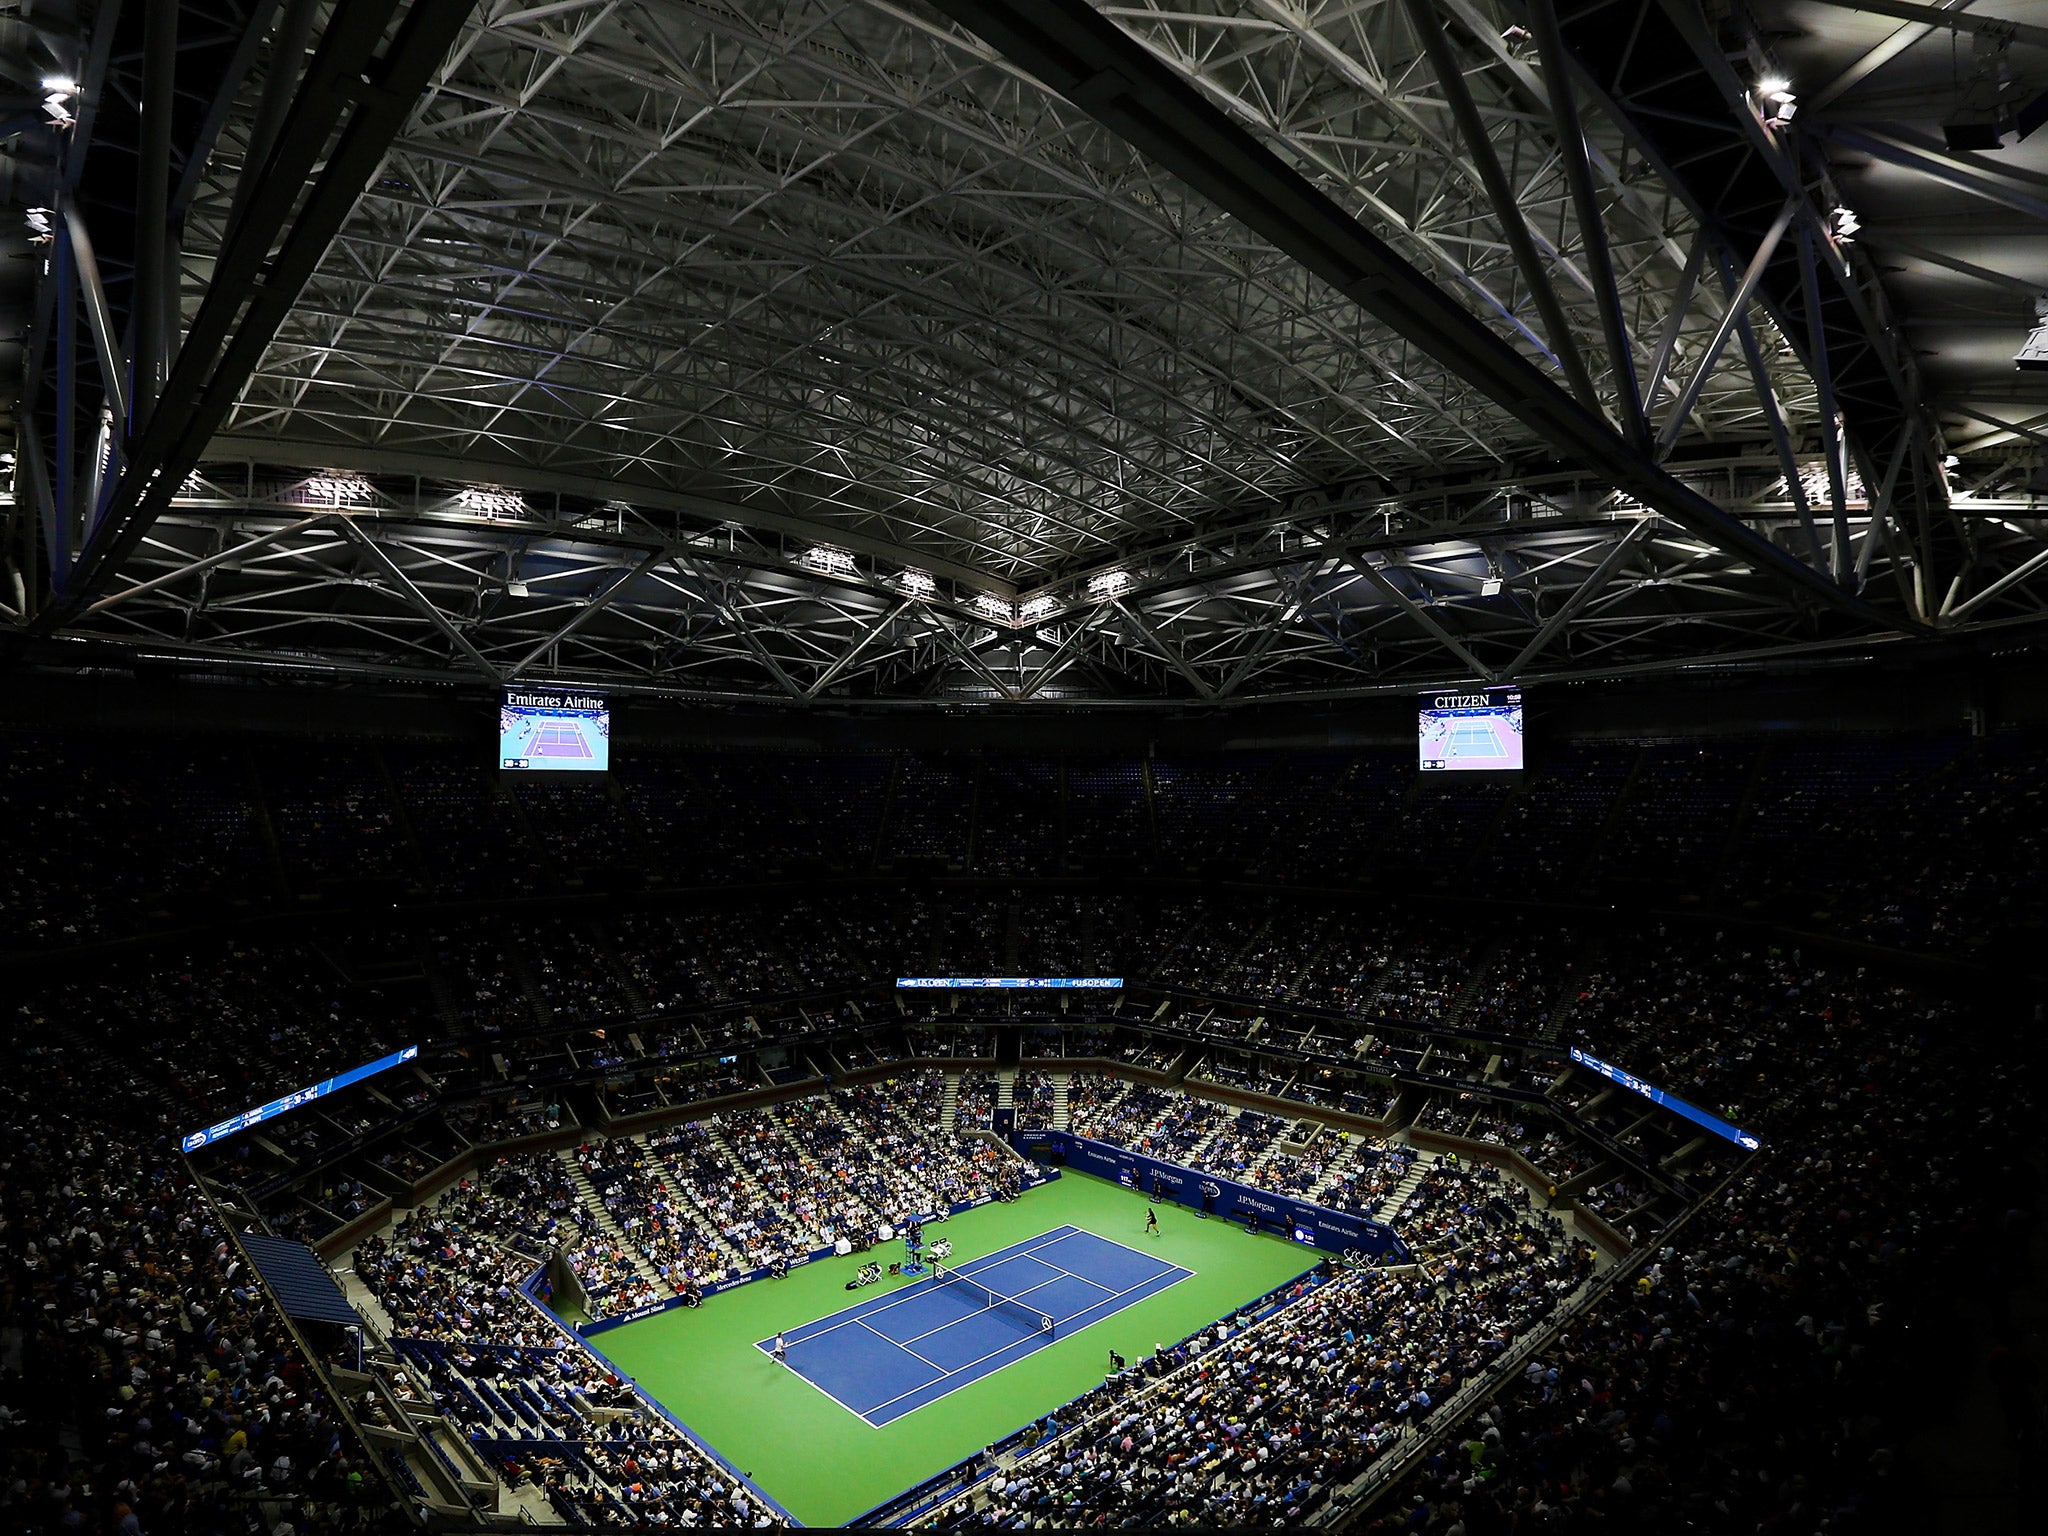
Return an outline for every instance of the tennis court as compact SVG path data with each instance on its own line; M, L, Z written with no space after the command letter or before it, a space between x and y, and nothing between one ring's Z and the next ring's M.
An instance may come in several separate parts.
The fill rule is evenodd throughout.
M1061 1251L1046 1255L1062 1268L1119 1289L1159 1272L1160 1284L1133 1292L1122 1309L1056 1326L1055 1340L940 1382L928 1366L927 1410L902 1413L878 1405L906 1389L863 1391L849 1384L845 1403L799 1372L778 1364L757 1344L779 1329L798 1339L830 1322L926 1288L915 1277L855 1291L843 1288L870 1255L833 1256L792 1269L787 1278L743 1285L598 1335L594 1341L608 1359L808 1526L838 1526L1101 1384L1112 1347L1136 1362L1162 1343L1169 1345L1311 1267L1319 1255L1280 1236L1262 1235L1173 1206L1160 1206L1161 1234L1147 1236L1143 1194L1072 1169L1011 1202L990 1202L926 1230L953 1243L955 1267L981 1279L995 1260L1076 1230L1104 1236L1103 1260L1122 1249L1131 1278L1113 1284L1110 1272ZM874 1323L905 1338L924 1330L896 1326L885 1312ZM1011 1345L1027 1338L1021 1319L1004 1325ZM897 1348L870 1335L869 1360ZM956 1311L930 1314L926 1329L943 1324ZM1168 1267L1191 1273L1168 1285ZM920 1342L912 1346L934 1360L943 1358ZM963 1348L947 1366L972 1358Z
M1456 762L1466 768L1519 768L1521 764L1519 735L1509 724L1498 719L1475 715L1433 715L1424 713L1420 741L1420 753L1424 768Z
M881 1427L1189 1278L1191 1270L1072 1226L1063 1226L952 1268L948 1277L931 1276L785 1333L786 1362L790 1369L871 1426ZM757 1341L757 1349L772 1352L773 1337Z
M500 750L501 766L603 769L608 766L608 730L599 716L580 714L524 714L501 731Z
M1478 720L1453 720L1450 725L1446 737L1446 755L1454 757L1499 757L1507 755L1503 748L1495 726L1490 722Z
M526 755L534 757L587 758L595 755L579 724L575 722L547 722L539 725L535 731Z

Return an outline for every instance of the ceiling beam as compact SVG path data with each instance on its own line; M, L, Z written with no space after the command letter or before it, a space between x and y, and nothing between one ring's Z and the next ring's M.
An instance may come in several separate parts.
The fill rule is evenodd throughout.
M1815 131L1841 148L1857 151L1888 164L1917 173L1946 186L2048 222L2048 179L1983 159L1970 152L1951 151L1935 141L1902 126L1885 129L1829 122Z
M1501 681L1516 681L1524 670L1583 609L1609 585L1625 560L1648 537L1655 520L1644 518L1613 541L1594 569L1552 616L1544 623L1500 674Z
M230 410L470 15L475 0L412 0L382 53L377 50L392 27L399 0L342 0L334 9L243 224L214 259L210 281L164 386L139 432L103 511L93 519L76 558L52 573L52 599L38 616L37 628L53 629L78 613L169 504Z
M1616 401L1616 411L1624 435L1640 448L1647 440L1648 430L1616 273L1591 169L1588 142L1575 100L1573 78L1559 30L1553 0L1532 0L1530 11L1548 89L1547 98L1552 127L1579 228L1587 273L1598 307Z
M209 457L241 459L259 465L416 476L452 484L482 484L530 493L559 494L628 504L830 546L915 569L1009 599L1017 596L1015 587L976 568L932 553L835 525L822 524L748 503L696 494L648 480L554 470L513 459L298 440L271 440L249 433L225 433L215 437Z
M2006 39L2039 47L2048 47L2048 28L2005 18L1973 15L1963 8L1970 0L1954 0L1947 6L1914 3L1910 0L1818 0L1823 4L1922 24L1918 36L1908 41L1916 41L1932 32L1943 30L1985 35L1994 39ZM1903 27L1886 39L1887 44L1900 33L1914 29Z
M1808 113L1821 110L1862 82L1866 78L1930 34L1933 28L1924 21L1915 21L1896 29L1837 73L1833 78L1815 90L1805 104ZM1962 11L1972 0L1947 0L1946 4L1938 8L1940 12Z
M804 691L806 699L815 699L849 667L875 639L882 635L905 611L913 600L906 598L887 610L860 634L849 647L826 668Z
M1207 99L1193 82L1083 0L934 0L937 8L974 32L1132 146L1232 215L1430 356L1569 460L1611 477L1618 488L1731 554L1879 630L1918 630L1917 622L1868 604L1828 575L1767 541L1679 481L1570 395L1233 118Z
M488 678L495 682L503 681L503 675L426 595L375 540L351 518L342 515L340 523L341 530L365 552L395 586L400 596L420 612L464 655Z
M285 524L235 544L228 545L213 554L101 598L86 609L82 617L90 617L131 599L145 595L190 576L200 574L217 566L291 536L342 514L335 512L325 512Z
M611 604L631 581L643 574L664 558L664 551L654 550L645 555L637 564L623 571L603 590L583 604L568 622L536 644L505 673L505 681L511 681L552 648L574 634Z
M1481 662L1463 642L1429 612L1400 589L1383 570L1350 551L1336 551L1345 562L1410 616L1433 638L1469 668L1472 674L1490 684L1498 681L1495 673Z
M1135 608L1119 599L1112 604L1116 612L1122 615L1171 667L1194 687L1206 702L1216 702L1218 691L1198 673L1175 646L1163 639Z
M1513 189L1502 168L1463 71L1463 65L1428 0L1403 0L1410 26L1437 79L1462 140L1466 158L1477 171L1496 222L1523 278L1524 286L1542 319L1551 355L1582 407L1597 415L1601 410L1599 398Z

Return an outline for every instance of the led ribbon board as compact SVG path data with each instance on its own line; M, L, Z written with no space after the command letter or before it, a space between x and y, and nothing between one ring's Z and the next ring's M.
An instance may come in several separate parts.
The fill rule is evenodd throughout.
M182 1150L187 1153L247 1129L347 1087L373 1075L417 1058L418 1045L410 1045L389 1055L303 1088L265 1104L242 1112L208 1128L190 1133L181 1140Z
M1572 1060L1676 1113L1709 1131L1747 1150L1756 1151L1760 1146L1758 1138L1677 1096L1656 1087L1623 1069L1601 1061L1574 1047L1570 1051Z
M1041 978L956 977L922 977L918 978L897 978L897 989L1021 989L1025 990L1064 989L1111 990L1122 988L1124 982L1122 977Z

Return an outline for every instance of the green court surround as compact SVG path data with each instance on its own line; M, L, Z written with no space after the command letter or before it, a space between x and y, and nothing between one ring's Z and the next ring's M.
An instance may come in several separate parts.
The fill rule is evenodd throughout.
M839 1526L1080 1395L1104 1379L1111 1347L1135 1362L1159 1344L1170 1344L1313 1267L1318 1255L1281 1237L1255 1236L1171 1202L1159 1204L1161 1236L1145 1236L1145 1196L1097 1178L1071 1172L1011 1203L983 1206L928 1230L952 1239L958 1264L1067 1223L1161 1255L1195 1272L1170 1288L881 1428L871 1426L754 1347L754 1341L822 1317L903 1281L885 1278L879 1287L848 1293L843 1285L866 1258L900 1259L900 1244L803 1266L781 1281L760 1281L599 1335L591 1342L673 1414L807 1526Z

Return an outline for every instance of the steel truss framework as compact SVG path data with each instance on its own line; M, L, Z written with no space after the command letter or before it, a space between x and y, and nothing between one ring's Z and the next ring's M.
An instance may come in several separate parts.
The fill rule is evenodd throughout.
M710 506L473 489L429 477L283 471L247 462L208 464L149 531L114 589L87 608L72 633L123 639L157 655L312 664L385 677L572 678L621 690L709 697L1235 701L1404 688L1456 677L1499 682L1683 668L1711 655L1758 658L1868 644L1868 634L1818 608L1789 608L1768 578L1651 512L1619 503L1597 481L1560 475L1393 495L1374 487L1302 496L1265 514L1151 545L1128 560L1013 596L893 560L724 521ZM1790 538L1800 526L1796 502L1767 458L1693 467L1688 477L1768 537ZM2038 607L2015 581L1984 599L1981 623L2026 624ZM1876 523L1860 510L1850 519L1853 550L1874 550ZM2016 523L2002 535L2020 560L2031 540Z
M1693 0L1222 0L1197 5L800 0L737 8L686 0L287 0L204 9L235 74L209 97L123 56L109 6L83 7L51 58L138 78L138 135L156 98L177 103L169 271L144 250L115 278L92 267L92 200L62 200L92 159L93 123L51 130L52 229L16 466L9 616L25 626L189 657L317 665L391 676L556 677L704 696L1205 702L1660 669L2037 623L2048 607L2042 497L1966 463L1952 487L1943 441L1873 264L1838 240L1826 170L1760 104ZM1018 30L1060 11L1048 45Z

